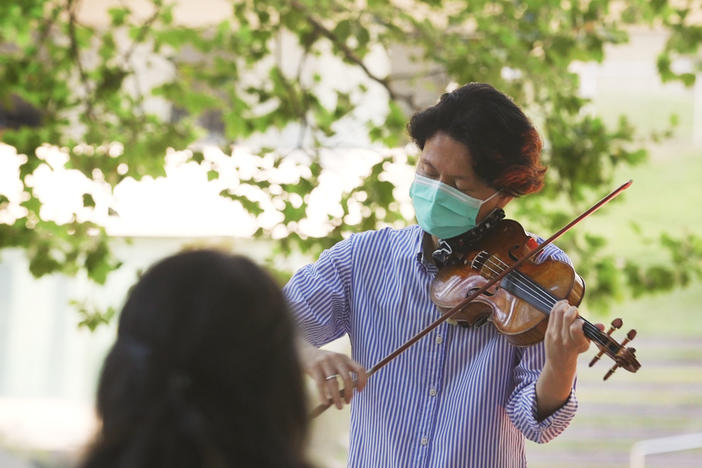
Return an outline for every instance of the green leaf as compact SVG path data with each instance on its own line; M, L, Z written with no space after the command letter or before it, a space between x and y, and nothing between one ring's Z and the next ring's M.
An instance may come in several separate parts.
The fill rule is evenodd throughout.
M93 196L89 193L84 193L82 196L83 207L95 207L96 205Z
M111 18L111 25L114 27L118 27L124 25L127 19L131 13L130 9L126 7L115 7L107 10Z
M282 211L285 219L285 223L301 221L306 215L306 205L302 203L302 206L295 208L289 201L285 201L285 205Z
M251 200L244 196L238 195L226 189L221 191L219 195L230 199L239 202L243 208L254 216L260 215L264 210L260 206L258 202Z
M112 307L108 307L104 311L94 306L89 306L83 302L73 300L69 303L77 309L80 319L78 323L78 328L86 328L93 332L99 327L103 325L108 325L116 317L116 309Z

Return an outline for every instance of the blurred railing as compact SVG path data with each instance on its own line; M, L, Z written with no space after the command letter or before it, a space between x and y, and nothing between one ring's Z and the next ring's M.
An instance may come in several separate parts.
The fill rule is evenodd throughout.
M645 468L646 457L649 455L682 451L702 448L702 433L693 433L638 441L632 447L630 454L630 468Z

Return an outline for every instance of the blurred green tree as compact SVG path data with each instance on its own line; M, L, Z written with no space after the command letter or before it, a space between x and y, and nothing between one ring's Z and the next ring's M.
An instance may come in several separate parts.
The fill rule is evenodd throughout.
M28 179L43 162L36 149L46 143L59 147L70 156L66 166L114 187L126 177L163 176L166 149L186 149L204 135L200 118L213 115L221 127L221 146L227 154L233 144L274 129L296 124L301 132L297 150L308 155L297 183L276 183L262 172L240 180L239 190L224 190L221 195L237 201L254 216L262 212L259 203L244 194L253 186L275 202L283 215L276 229L288 233L276 242L276 256L299 250L314 255L353 231L407 222L400 214L387 171L388 156L373 166L367 179L341 197L344 216L330 217L329 233L319 238L301 234L299 224L307 215L307 204L323 170L319 154L346 118L361 123L370 141L389 148L404 143L406 118L421 105L421 92L437 94L450 82L487 81L514 98L535 119L546 142L544 157L549 168L547 185L541 196L518 200L516 215L532 228L548 233L610 188L615 167L638 164L646 159L645 141L623 117L613 129L586 109L589 100L578 96L579 78L570 66L575 62L603 61L606 45L627 42L627 25L646 24L665 27L670 35L656 62L662 79L694 83L695 73L675 73L671 67L676 56L690 56L697 70L702 69L699 55L702 27L691 19L700 2L576 0L499 0L462 2L435 0L368 0L354 3L335 0L238 0L231 3L231 11L217 24L199 28L174 22L174 2L153 0L147 10L135 11L124 1L109 9L110 25L98 28L80 21L80 0L19 0L0 4L0 111L4 117L3 141L27 156L20 168L25 214L0 226L0 248L19 247L26 251L33 275L85 270L91 279L101 284L120 263L111 253L104 226L75 219L62 225L41 217L42 204ZM702 242L696 237L665 236L662 243L681 262L642 267L633 261L622 262L602 252L605 239L575 231L561 242L589 282L588 301L602 308L628 288L637 293L665 290L683 284L701 274ZM137 50L168 60L176 71L156 87L141 86L135 58ZM404 50L416 65L406 74L379 73L368 66L369 53L393 51ZM322 56L335 57L366 79L329 83L322 68L309 74L308 60ZM387 112L381 120L354 112L371 85L384 91ZM155 96L178 109L177 118L162 118L144 104ZM283 42L295 44L297 66L283 67ZM279 148L260 148L259 157L273 158L275 168L286 156ZM212 180L221 174L194 148L191 159L207 167ZM360 224L345 225L344 218L363 201ZM272 230L258 229L256 238L269 239ZM83 206L94 207L96 201L86 193ZM0 196L0 210L7 209L8 199ZM323 81L328 94L323 98L319 90Z

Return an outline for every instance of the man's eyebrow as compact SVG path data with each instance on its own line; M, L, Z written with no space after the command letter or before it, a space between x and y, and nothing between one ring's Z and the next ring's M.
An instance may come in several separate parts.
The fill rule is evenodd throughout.
M447 176L450 177L454 179L466 179L471 180L473 179L469 176L463 175L451 175ZM436 168L429 162L424 160L420 160L421 163L436 171Z
M448 177L455 179L467 180L472 181L473 179L472 177L464 175L449 175ZM420 158L419 162L426 166L435 171L437 171L436 169L430 162L423 158Z

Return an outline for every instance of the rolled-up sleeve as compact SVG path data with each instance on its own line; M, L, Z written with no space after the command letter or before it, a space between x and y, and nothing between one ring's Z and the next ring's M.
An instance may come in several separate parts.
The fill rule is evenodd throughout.
M351 291L352 237L324 251L316 262L299 269L283 289L285 295L303 338L313 345L319 347L344 335L348 330Z
M565 403L553 413L541 421L537 420L537 409L536 384L545 360L545 354L543 342L524 349L519 365L514 369L514 377L516 386L509 399L506 408L509 417L512 422L528 439L538 443L547 443L565 430L576 413L578 405L575 393L575 383L571 391L570 395Z

